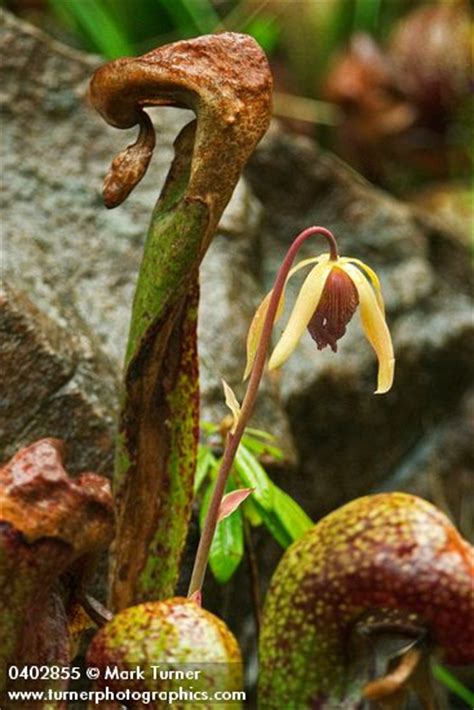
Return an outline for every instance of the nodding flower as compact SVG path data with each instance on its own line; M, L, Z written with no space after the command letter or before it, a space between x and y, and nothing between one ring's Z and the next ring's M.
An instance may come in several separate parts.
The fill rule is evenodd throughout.
M232 412L232 425L226 436L226 444L197 551L188 594L192 598L201 590L208 561L212 539L218 523L226 485L240 442L252 413L265 366L273 328L283 309L287 281L304 266L313 265L303 284L286 327L270 358L269 367L273 369L283 364L296 347L306 327L320 349L328 345L336 352L338 339L345 333L346 326L359 305L363 327L367 336L379 359L378 393L387 392L393 383L394 359L390 335L385 321L384 308L378 277L370 268L358 260L339 257L335 236L325 227L311 226L299 234L290 245L276 276L273 288L260 305L252 321L247 338L247 363L243 379L250 378L241 405L227 383L223 382L226 402ZM304 260L293 267L294 260L302 244L313 235L323 236L329 242L329 252L314 258Z
M283 310L286 284L293 275L306 266L313 266L302 285L286 326L269 359L269 369L273 370L281 366L293 352L306 328L320 350L328 346L336 353L338 340L345 334L347 326L358 307L364 332L379 361L377 394L385 393L392 387L395 361L390 333L386 324L384 304L379 280L375 272L359 259L338 256L336 243L331 233L321 228L309 228L307 237L316 230L326 236L330 235L331 251L317 257L303 260L286 273L280 285L281 294L275 316L274 323L278 320ZM273 292L277 285L277 281L274 288L266 297L256 312L250 328L247 343L247 364L245 377L250 373L259 343L263 325Z

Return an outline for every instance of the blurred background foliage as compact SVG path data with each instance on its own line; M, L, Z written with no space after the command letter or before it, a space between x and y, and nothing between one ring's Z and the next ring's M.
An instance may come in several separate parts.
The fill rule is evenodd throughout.
M471 210L472 132L472 3L467 0L424 1L418 0L0 0L4 6L38 25L66 43L111 59L125 55L136 55L175 40L223 30L246 32L254 36L269 56L276 81L275 112L286 129L309 135L341 156L371 180L401 196L419 201L457 223Z

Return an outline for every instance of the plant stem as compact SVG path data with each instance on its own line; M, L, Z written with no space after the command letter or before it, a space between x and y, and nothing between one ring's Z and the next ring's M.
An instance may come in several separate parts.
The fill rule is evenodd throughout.
M330 247L330 260L335 262L338 258L337 244L332 232L322 227L313 226L306 229L297 236L290 247L281 265L276 277L269 304L264 320L262 331L250 377L238 420L234 432L227 435L225 450L209 508L205 521L197 551L188 592L188 596L201 590L208 562L210 549L217 524L218 515L225 488L239 444L253 410L263 372L276 314L286 280L296 255L304 241L314 235L322 235L328 240Z
M251 588L257 640L259 636L261 624L261 605L260 582L258 566L258 562L252 537L250 523L243 514L243 524L245 544L247 554Z

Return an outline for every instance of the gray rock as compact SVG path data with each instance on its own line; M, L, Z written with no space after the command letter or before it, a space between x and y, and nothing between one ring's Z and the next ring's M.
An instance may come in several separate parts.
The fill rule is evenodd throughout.
M24 294L16 293L4 283L0 299L1 362L3 373L8 373L2 388L2 417L0 433L0 440L4 441L11 440L28 425L29 421L35 417L43 402L67 383L72 377L77 363L71 341L67 338L66 333L53 322L47 320L43 314L33 307Z
M110 475L112 469L114 420L113 413L117 405L115 374L107 360L91 347L92 342L81 329L79 320L69 311L66 328L36 308L26 295L5 284L0 295L0 369L2 373L0 432L3 459L8 459L21 447L43 437L60 436L67 444L68 469L72 474L92 469Z
M474 449L472 445L472 435L474 424L474 394L471 390L449 416L441 419L439 423L429 429L399 463L392 475L380 488L385 491L408 490L422 497L429 497L455 521L463 535L468 539L474 539L474 519L472 515L474 508L474 490L472 473L474 469Z

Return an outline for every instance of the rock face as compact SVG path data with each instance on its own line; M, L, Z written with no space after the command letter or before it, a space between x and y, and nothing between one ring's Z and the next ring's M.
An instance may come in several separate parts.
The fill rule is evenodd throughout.
M468 258L461 238L420 211L377 190L332 155L321 152L308 141L287 136L275 129L262 143L225 214L217 236L203 264L200 339L203 418L216 420L224 413L220 377L234 385L242 379L245 334L255 305L269 288L283 254L291 239L304 227L315 224L327 226L339 237L341 254L362 258L378 271L382 281L397 359L395 386L388 395L374 398L376 363L354 317L337 353L318 352L308 337L274 380L267 379L256 422L276 433L291 460L293 436L299 461L296 472L280 471L276 481L297 498L314 518L362 493L399 487L432 498L442 507L444 497L464 531L466 495L471 495L469 444L465 391L472 375L473 327L468 293ZM3 313L7 389L0 456L6 458L17 447L45 435L66 439L72 472L89 468L110 473L118 375L126 340L131 299L149 215L171 159L173 139L190 115L169 108L152 111L160 144L146 177L122 207L107 212L100 198L102 179L113 156L136 137L108 127L85 103L87 81L100 60L69 50L6 14L2 31L3 96L4 272L14 285ZM263 568L271 570L279 551L259 544ZM325 246L314 242L303 254L319 253ZM435 477L425 471L433 466Z
M72 310L68 312L67 326L63 327L53 318L37 308L24 292L16 290L5 283L0 294L0 364L5 377L2 389L2 413L0 419L0 440L2 444L2 457L12 456L18 448L46 436L52 431L65 440L72 461L71 474L89 468L107 472L111 470L113 450L113 412L116 405L116 375L106 358L92 346L91 340L81 329L83 325Z

